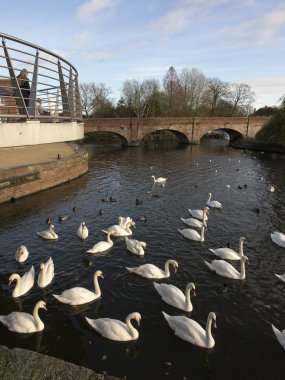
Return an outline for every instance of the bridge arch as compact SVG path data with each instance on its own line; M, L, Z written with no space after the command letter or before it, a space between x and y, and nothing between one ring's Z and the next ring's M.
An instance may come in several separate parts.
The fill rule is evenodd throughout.
M169 128L158 128L158 129L144 133L142 137L141 138L142 143L146 138L152 134L154 134L157 132L161 132L166 131L170 132L174 135L175 135L178 140L179 143L184 144L189 144L190 142L189 137L184 133L175 129Z
M112 131L100 131L96 130L94 131L90 131L87 133L85 133L85 137L96 137L96 135L103 134L107 135L112 136L112 135L118 137L121 142L122 145L124 146L128 146L129 144L129 143L125 136L119 133Z
M220 134L220 135L224 132L227 134L229 142L232 143L238 139L242 138L244 137L241 132L238 131L234 129L228 128L215 128L217 129L210 130L205 134L201 136L200 141L203 137L218 134L216 135Z

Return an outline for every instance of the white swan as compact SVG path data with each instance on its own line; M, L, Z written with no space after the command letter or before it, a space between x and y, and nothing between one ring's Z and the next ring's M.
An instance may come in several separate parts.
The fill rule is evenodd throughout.
M93 247L86 251L88 253L100 253L105 251L109 249L113 246L113 242L109 236L114 234L114 231L112 230L110 230L107 235L107 241L101 241L95 244Z
M204 210L199 209L191 210L193 209L188 209L188 210L193 217L198 219L203 220L204 218ZM208 218L207 214L206 213L205 219L207 222ZM207 211L209 211L209 209L210 208L206 207Z
M138 267L131 268L127 267L126 269L130 272L134 273L146 278L155 279L167 278L170 277L170 273L169 269L170 263L174 268L175 272L177 271L178 265L177 261L173 260L167 260L165 264L165 269L164 271L152 264L144 264Z
M84 221L82 222L81 222L79 227L77 231L77 235L80 239L84 240L88 237L89 233L89 231Z
M74 306L83 304L88 303L97 299L101 296L101 291L98 282L98 277L104 278L102 272L97 270L94 274L94 283L95 291L93 292L89 290L82 287L76 287L66 290L61 293L61 295L57 295L53 294L53 296L59 300L60 302Z
M130 236L132 235L132 231L130 228L130 226L135 226L135 222L131 221L130 221L126 224L126 228L125 229L122 227L118 225L114 225L110 227L106 230L101 230L105 233L107 233L112 230L113 231L114 231L113 235L117 237L121 236L122 237L126 236Z
M285 282L285 273L282 275L275 274L275 275L280 281Z
M33 287L35 276L35 271L33 265L30 270L23 275L21 278L19 274L12 274L9 279L9 287L13 281L16 280L16 285L12 293L12 297L19 297L26 293Z
M22 246L19 246L17 250L15 255L15 259L19 262L25 262L27 259L29 255L29 253L26 246L24 245L20 245Z
M195 230L188 228L189 229L177 230L186 238L196 241L204 242L204 233L205 227L203 224L201 230L201 235Z
M269 191L271 192L275 192L276 189L275 186L271 185L269 187Z
M166 320L170 327L175 333L181 339L198 346L206 348L210 348L214 347L215 343L214 339L212 335L211 330L212 322L215 328L216 326L216 315L214 312L210 312L208 316L205 331L195 320L188 318L184 316L170 316L163 312L162 312Z
M118 225L123 228L126 229L128 223L131 222L132 222L132 218L128 217L123 217L119 216L118 219Z
M111 340L118 341L129 341L138 339L139 335L138 331L131 325L131 320L135 319L140 326L141 316L138 312L130 313L126 318L126 323L123 323L122 321L114 319L106 318L90 319L86 317L85 318L89 325L104 337Z
M157 184L162 186L163 187L165 186L167 178L161 177L155 178L155 176L153 175L150 177L153 179L154 183L154 185Z
M19 333L32 333L42 331L44 328L44 324L39 317L38 312L40 308L47 310L45 301L38 301L35 306L33 310L33 315L23 312L13 312L5 316L0 316L0 321L11 331Z
M271 238L273 242L282 247L285 247L285 237L284 233L274 231L276 232L272 233L271 234Z
M51 257L45 262L47 263L41 263L40 266L40 272L38 276L37 283L40 288L43 288L49 285L53 279L54 275L54 264L52 259Z
M206 206L203 210L203 218L202 222L197 219L193 218L189 218L185 219L184 218L180 218L183 222L189 226L193 227L202 228L203 224L206 228L207 227L206 218L209 208L207 207Z
M58 239L58 235L55 232L55 228L53 224L50 224L48 230L40 231L42 232L37 232L37 236L38 235L44 239L50 240L54 240Z
M206 205L212 208L222 208L222 204L220 202L216 201L211 201L211 197L212 195L209 191L208 195L208 199L206 203Z
M143 256L145 254L144 249L145 247L146 249L146 243L142 241L139 241L134 239L130 239L127 237L125 237L126 247L127 245L127 250L139 256Z
M239 273L232 265L227 262L223 260L213 260L211 264L206 261L204 261L209 268L211 270L215 272L221 276L234 279L244 280L246 276L245 271L245 262L249 259L245 256L242 256L240 260L241 264L241 268Z
M280 343L284 350L285 350L285 328L283 331L279 331L272 323L271 327L272 325L273 332L274 332L279 343Z
M245 239L244 237L240 237L239 242L239 253L235 252L235 251L229 248L224 248L212 249L208 249L217 256L221 257L222 259L235 260L240 260L243 255L243 244Z
M158 283L154 283L155 288L162 298L163 301L175 307L184 311L190 312L193 310L193 306L191 302L191 291L195 292L195 286L192 282L187 285L185 292L185 296L183 293L180 289L175 286L170 284Z

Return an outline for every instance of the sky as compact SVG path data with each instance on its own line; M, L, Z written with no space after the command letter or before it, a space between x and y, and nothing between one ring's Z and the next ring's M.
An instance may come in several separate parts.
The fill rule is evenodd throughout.
M162 80L170 66L174 66L178 74L185 68L197 68L208 78L218 78L224 82L249 84L255 93L254 107L280 105L279 99L285 92L285 0L96 0L74 0L22 1L14 0L13 2L1 1L0 18L0 32L34 43L54 52L66 59L78 70L79 82L88 82L103 83L112 90L111 96L116 102L120 97L124 80L136 79L140 81L155 78L162 84Z

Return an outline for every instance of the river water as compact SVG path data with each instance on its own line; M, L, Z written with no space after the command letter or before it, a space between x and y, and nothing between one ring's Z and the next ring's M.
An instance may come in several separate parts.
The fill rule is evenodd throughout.
M285 329L285 284L278 281L274 274L285 273L285 249L271 242L270 233L274 231L285 231L285 156L267 153L246 152L224 147L219 140L210 140L198 146L166 146L133 148L86 146L90 153L89 173L67 184L0 206L0 316L16 310L31 313L36 302L41 299L46 301L48 311L39 311L46 328L42 333L24 336L10 332L1 323L0 330L0 344L10 347L22 347L60 358L101 372L127 379L210 379L221 380L284 379L285 367L285 353L273 334L271 323L280 329ZM171 277L163 281L184 290L189 281L195 282L197 296L192 298L194 310L187 315L204 326L209 312L214 311L217 316L217 329L213 329L215 347L211 350L199 348L178 338L168 326L162 315L162 310L171 315L183 315L181 311L164 303L154 289L153 281L128 273L125 267L133 267L149 262L163 268L167 259L175 259L180 265L176 274L171 268ZM147 242L146 254L142 259L126 251L124 240L117 238L111 250L104 254L93 256L85 251L105 237L101 230L117 222L117 216L137 218L143 215L147 217L147 222L137 221L132 237ZM244 252L249 258L244 281L226 279L214 274L206 267L204 260L210 261L215 258L208 249L223 247L228 243L237 251L240 236L245 236ZM104 339L89 327L84 318L108 317L124 320L127 315L135 310L142 314L139 339L135 342L119 343ZM8 280L11 273L23 274L34 264L37 276L40 264L51 256L55 264L55 278L51 285L42 291L35 284L31 291L18 299L12 298ZM224 207L220 210L211 210L204 243L187 240L176 229L186 228L179 217L190 217L188 208L203 208L209 191ZM51 296L76 285L93 289L93 272L100 269L104 274L104 279L99 279L102 295L100 300L80 308L70 308ZM35 233L46 228L46 218L52 218L59 236L58 241L44 241ZM25 264L18 264L14 258L17 247L25 243L30 254ZM77 228L83 219L89 229L89 237L82 243L76 234ZM167 177L166 186L149 191L152 182L151 175ZM117 199L115 203L101 202L106 195ZM69 214L65 222L57 222L58 215ZM271 194L268 189L272 183L277 191ZM136 199L143 202L136 206Z

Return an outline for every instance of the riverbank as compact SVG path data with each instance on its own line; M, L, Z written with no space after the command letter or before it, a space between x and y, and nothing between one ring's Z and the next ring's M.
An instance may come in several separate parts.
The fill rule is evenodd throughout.
M59 359L24 349L16 348L10 349L4 346L0 346L0 378L3 380L10 380L14 379L21 380L39 380L43 379L58 380L69 380L73 379L80 380L120 380L117 378L102 374L97 374L89 369L72 364Z
M285 146L280 144L275 144L257 143L237 143L235 144L231 144L231 146L237 149L248 150L263 152L276 153L285 154Z
M0 203L2 203L32 194L58 185L67 182L84 174L88 171L88 153L77 145L73 143L54 143L48 144L19 147L0 148Z

